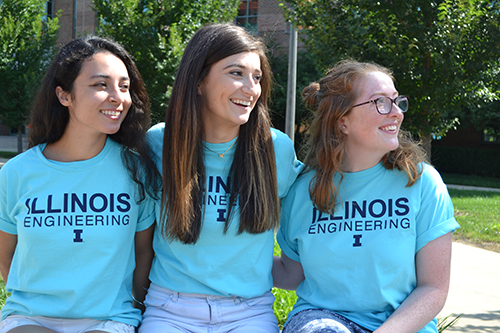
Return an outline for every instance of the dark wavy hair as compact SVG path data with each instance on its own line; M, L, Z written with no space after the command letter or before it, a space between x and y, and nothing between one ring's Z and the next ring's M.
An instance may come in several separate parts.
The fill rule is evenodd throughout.
M225 227L226 232L230 224L234 206L238 200L240 207L239 232L260 233L278 226L279 220L279 204L275 157L270 128L270 119L267 106L272 80L272 74L263 43L246 32L243 28L230 24L217 24L203 27L195 33L186 48L178 70L166 114L163 150L163 186L161 218L159 222L164 238L177 239L184 243L196 243L202 227L203 189L206 181L203 157L203 130L202 100L198 92L198 85L208 74L215 63L229 56L243 52L254 52L259 55L262 74L261 85L261 94L246 124L241 125L234 158L230 171L231 183L228 218Z
M350 60L344 60L328 71L324 77L304 88L302 93L303 99L308 108L315 113L309 132L309 140L306 147L305 172L313 169L316 173L310 184L310 195L315 205L319 210L333 214L337 198L337 190L332 180L336 173L343 177L343 164L345 156L345 136L338 126L340 119L350 113L355 102L361 92L358 88L360 82L371 72L380 72L386 74L394 81L394 77L389 69L374 63L367 63ZM407 186L412 186L421 175L422 169L418 166L422 162L427 162L425 153L420 144L414 141L408 132L400 131L398 135L399 143L398 148L384 155L381 160L385 168L402 170L407 174L408 178Z
M129 54L121 45L108 39L94 36L76 39L63 46L53 60L44 78L33 105L30 114L30 130L28 134L29 148L44 143L54 143L61 138L69 121L69 115L68 108L60 103L56 93L56 87L61 87L64 91L72 93L75 80L80 73L84 62L90 60L95 54L103 52L111 54L122 60L127 69L130 80L130 92L132 103L128 112L117 133L108 136L123 146L122 159L132 178L138 187L139 201L144 200L146 192L153 197L157 196L156 192L160 189L161 183L160 176L150 155L149 147L146 143L145 134L150 126L150 119L149 100L143 80L134 62Z

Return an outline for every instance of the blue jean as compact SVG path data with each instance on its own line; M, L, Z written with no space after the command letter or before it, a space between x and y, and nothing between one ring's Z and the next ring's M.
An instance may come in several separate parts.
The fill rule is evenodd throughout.
M372 332L362 327L342 316L333 312L323 309L308 309L299 312L293 315L286 324L282 332L283 333L370 333Z
M250 298L214 296L210 295L180 293L163 288L152 283L145 300L146 309L141 326L139 328L139 333L156 333L160 332L179 333L224 333L228 332L235 333L278 333L279 329L272 307L274 296L270 291L261 296Z

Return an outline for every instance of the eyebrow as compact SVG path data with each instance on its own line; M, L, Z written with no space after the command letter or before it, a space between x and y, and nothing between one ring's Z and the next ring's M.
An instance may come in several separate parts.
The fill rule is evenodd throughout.
M246 66L243 65L238 63L235 63L233 64L228 65L222 69L224 70L231 67L236 67L244 69L246 69ZM256 69L257 72L261 73L263 72L259 69Z
M395 92L392 96L394 97L389 96L383 92L376 92L370 95L369 99L371 99L375 96L377 95L381 95L393 98L396 98L393 96L397 96L396 97L400 94L398 93L400 92L396 91Z
M101 78L110 79L111 77L110 75L102 74L96 74L91 76L91 79L97 78ZM120 78L121 81L126 80L130 80L130 78L126 76L124 76Z

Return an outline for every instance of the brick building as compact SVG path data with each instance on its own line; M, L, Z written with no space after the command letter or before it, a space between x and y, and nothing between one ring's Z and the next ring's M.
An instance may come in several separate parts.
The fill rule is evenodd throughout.
M97 23L97 18L95 12L93 11L92 0L49 0L47 3L47 13L49 17L53 17L60 12L59 25L60 23L59 35L57 43L60 44L64 44L75 38L94 33L96 31Z

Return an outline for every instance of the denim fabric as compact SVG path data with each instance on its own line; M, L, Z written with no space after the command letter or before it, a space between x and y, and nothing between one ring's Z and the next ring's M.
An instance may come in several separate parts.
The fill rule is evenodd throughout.
M283 329L282 333L370 333L372 332L362 327L342 316L324 309L308 309L299 312L292 316Z
M141 326L139 328L139 333L156 333L160 332L179 333L223 333L227 332L236 333L278 333L279 329L272 307L275 298L270 291L261 296L252 298L230 297L179 293L151 284L145 301L146 309Z
M111 333L135 333L135 327L124 323L110 320L105 321L92 319L77 319L55 318L36 316L8 315L0 324L0 333L5 333L15 328L27 325L38 326L46 328L58 333L83 333L91 331L95 331Z

